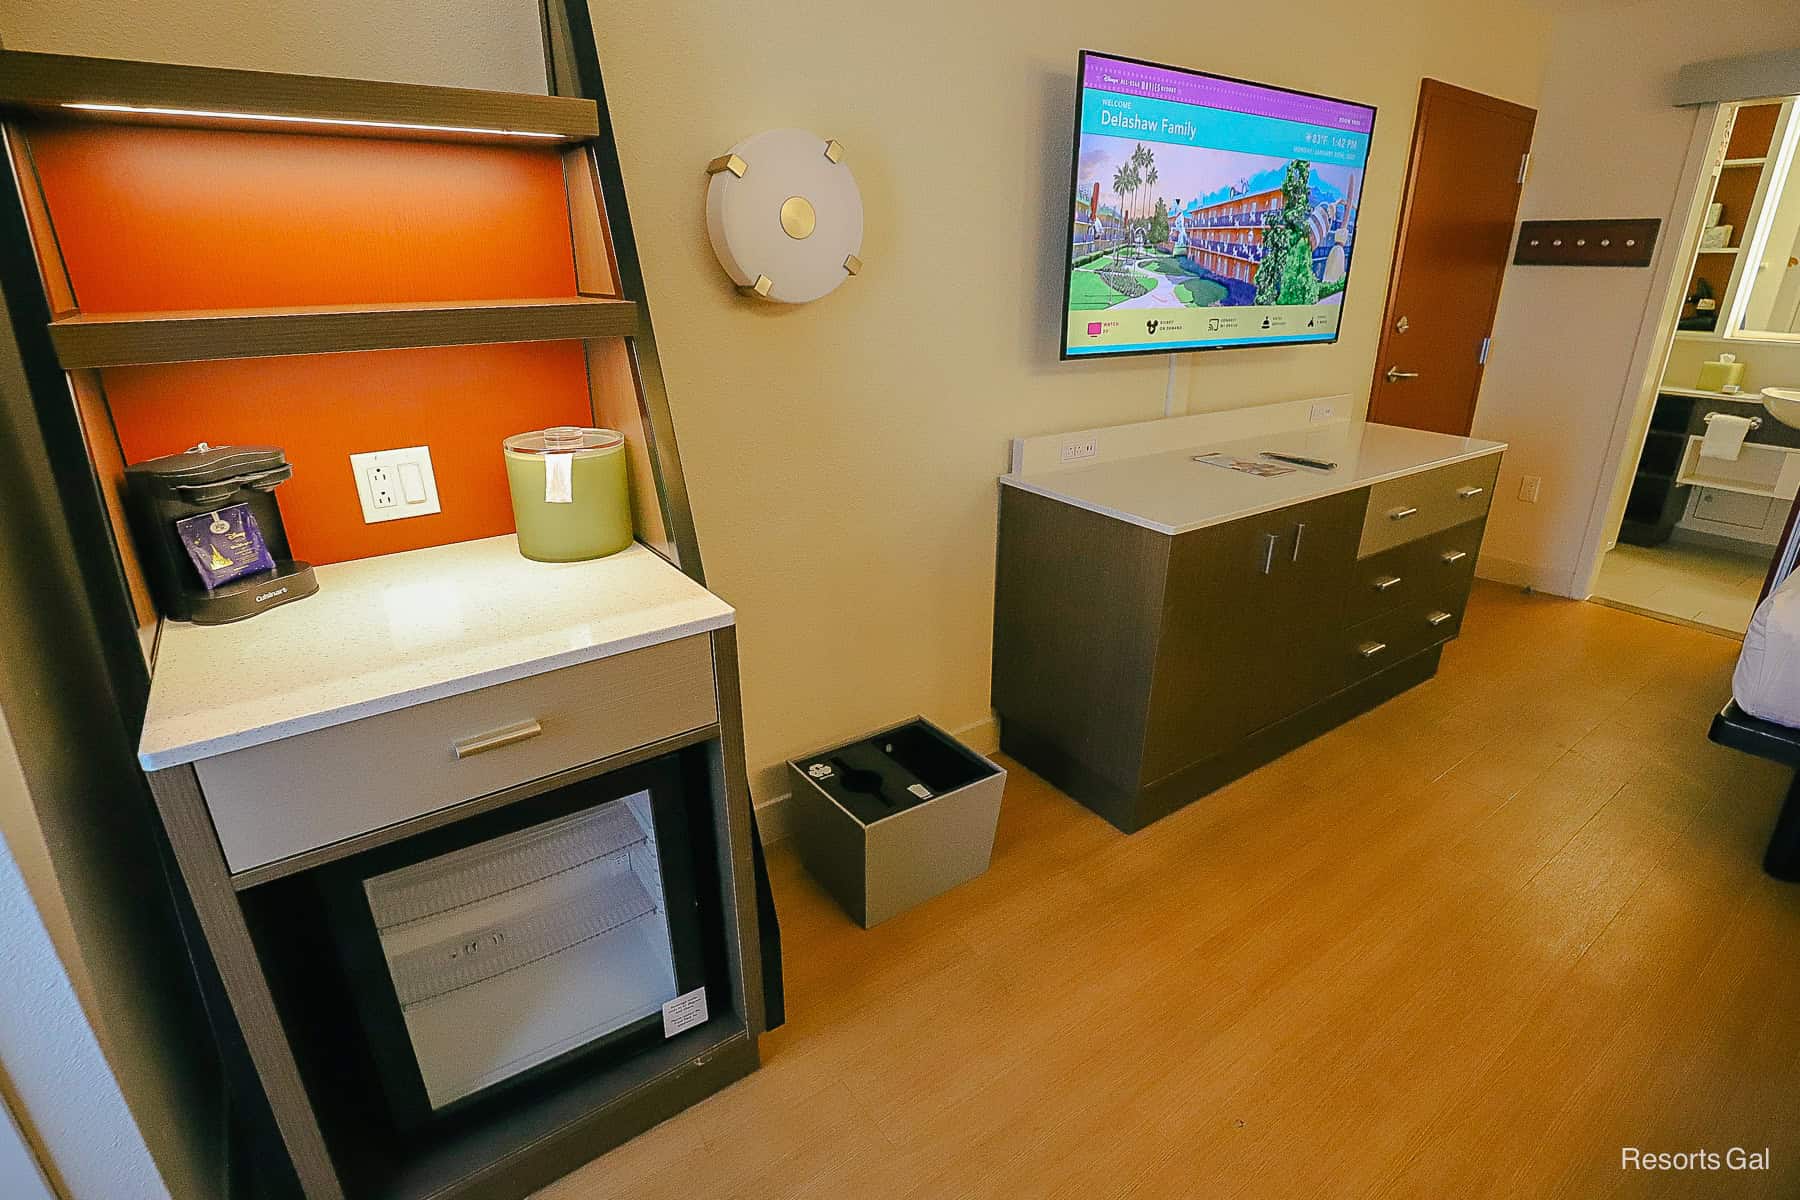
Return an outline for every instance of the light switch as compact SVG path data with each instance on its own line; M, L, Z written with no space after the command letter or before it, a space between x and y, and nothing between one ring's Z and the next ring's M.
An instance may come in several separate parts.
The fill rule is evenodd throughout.
M402 462L399 468L399 476L404 503L413 504L423 503L425 499L425 490L421 468L414 462Z

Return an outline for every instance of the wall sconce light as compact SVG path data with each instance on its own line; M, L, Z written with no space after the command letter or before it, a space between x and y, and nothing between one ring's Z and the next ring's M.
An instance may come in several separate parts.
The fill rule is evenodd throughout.
M748 138L708 164L709 181L707 206L709 239L722 266L744 295L784 303L807 303L827 295L850 276L860 273L863 218L861 197L841 144L798 129L771 130Z

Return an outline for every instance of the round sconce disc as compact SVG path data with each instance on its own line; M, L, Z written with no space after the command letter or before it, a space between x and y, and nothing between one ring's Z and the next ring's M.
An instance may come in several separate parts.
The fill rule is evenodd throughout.
M708 233L717 258L735 284L767 299L784 303L803 303L822 298L859 269L863 224L862 200L841 145L804 130L788 129L763 132L738 144L716 162L708 189Z

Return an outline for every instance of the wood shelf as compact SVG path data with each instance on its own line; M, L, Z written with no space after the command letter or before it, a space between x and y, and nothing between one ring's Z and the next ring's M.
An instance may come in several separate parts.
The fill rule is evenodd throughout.
M508 342L556 340L630 335L638 331L638 305L625 299L572 298L268 308L174 312L88 314L52 321L48 328L64 369Z
M593 101L574 97L513 93L49 54L0 50L0 109L77 119L270 130L350 136L555 145L598 137L598 107Z
M1766 156L1727 159L1722 162L1721 166L1725 168L1744 168L1761 166L1766 164L1768 160Z
M1703 247L1698 250L1698 254L1705 255L1709 254L1734 255L1740 253L1741 247L1732 246L1730 247Z

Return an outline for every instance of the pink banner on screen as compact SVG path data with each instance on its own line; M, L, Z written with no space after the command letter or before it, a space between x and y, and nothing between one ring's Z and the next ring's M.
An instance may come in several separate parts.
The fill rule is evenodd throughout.
M1176 103L1189 104L1362 133L1372 131L1373 110L1365 106L1172 69L1145 65L1091 54L1086 58L1083 87Z

